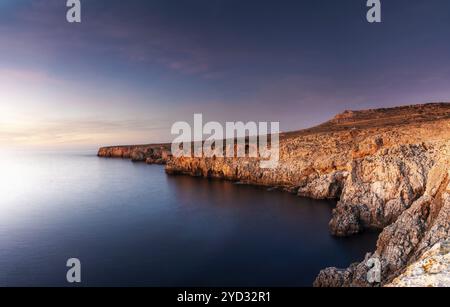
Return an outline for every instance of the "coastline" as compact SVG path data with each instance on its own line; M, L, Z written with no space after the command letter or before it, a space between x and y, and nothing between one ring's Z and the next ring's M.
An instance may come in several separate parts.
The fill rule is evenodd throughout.
M382 285L388 284L403 273L408 266L422 257L434 246L450 238L450 103L440 103L361 111L346 111L328 122L313 128L280 135L280 163L276 170L259 169L259 159L243 159L171 158L169 144L104 147L97 152L99 157L125 158L138 162L166 164L166 173L173 175L179 174L203 177L212 177L282 189L299 195L317 199L337 199L338 203L330 223L331 234L338 236L351 236L371 228L382 230L374 253L367 255L365 261L351 265L348 269L327 268L320 272L314 286L371 286L366 279L367 271L366 260L373 257L380 259L382 270Z
M129 159L135 162L145 162L148 164L166 164L170 156L170 144L151 144L147 145L131 145L102 147L98 151L97 157L110 158L116 158Z

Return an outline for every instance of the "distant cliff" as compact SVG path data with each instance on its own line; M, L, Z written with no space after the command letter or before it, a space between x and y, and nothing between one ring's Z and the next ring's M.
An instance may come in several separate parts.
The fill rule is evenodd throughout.
M152 144L150 145L137 145L119 146L103 147L99 149L98 154L99 157L112 158L117 158L130 159L135 162L145 162L149 164L165 164L171 156L170 151L170 144Z
M400 274L405 267L418 259L434 245L450 237L450 158L450 103L437 103L394 108L343 112L328 122L313 128L280 135L280 163L276 169L260 169L258 159L214 158L173 158L167 153L166 166L167 173L220 178L246 183L276 187L302 196L320 199L330 198L339 200L330 223L330 229L333 234L339 236L353 235L370 228L383 230L374 253L366 256L379 258L382 265L382 283L387 283ZM368 269L364 261L344 270L330 268L322 271L315 282L315 286L370 286L366 279ZM133 152L144 148L119 147L114 150L118 156L131 157Z

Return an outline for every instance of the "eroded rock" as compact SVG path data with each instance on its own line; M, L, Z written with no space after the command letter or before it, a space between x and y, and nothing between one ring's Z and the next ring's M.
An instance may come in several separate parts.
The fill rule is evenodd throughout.
M146 145L126 146L104 147L99 149L98 153L98 157L131 159L134 162L145 162L148 164L166 164L171 157L170 150L170 144L157 144L155 145Z
M450 287L450 251L444 246L449 244L448 240L437 244L432 248L421 256L419 260L408 266L404 273L397 277L390 283L385 286L390 287Z
M450 150L450 103L438 103L385 109L358 111L348 111L323 124L313 128L280 135L280 160L277 169L260 169L258 159L208 158L174 158L170 156L168 145L144 145L152 148L152 155L141 146L108 147L99 150L99 156L129 158L150 163L165 162L167 174L184 174L194 176L220 178L237 182L276 187L301 196L324 199L331 198L339 200L330 223L330 230L334 235L343 236L354 235L368 228L383 229L378 241L376 251L368 256L379 259L382 267L382 284L388 283L410 264L419 259L437 243L449 238L450 202L448 178ZM315 286L373 286L366 280L368 269L366 259L343 270L329 268L322 271L315 282Z

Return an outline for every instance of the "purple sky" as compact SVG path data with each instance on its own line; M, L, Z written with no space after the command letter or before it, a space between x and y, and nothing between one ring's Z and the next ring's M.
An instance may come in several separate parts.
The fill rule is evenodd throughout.
M450 101L450 2L446 0L382 0L382 24L370 24L365 20L366 0L271 0L126 0L82 0L82 24L67 24L65 0L1 0L0 5L0 146L59 148L94 148L101 145L171 141L170 128L175 121L192 121L194 113L203 113L206 121L279 121L283 130L293 130L317 124L346 109L359 109L436 101Z

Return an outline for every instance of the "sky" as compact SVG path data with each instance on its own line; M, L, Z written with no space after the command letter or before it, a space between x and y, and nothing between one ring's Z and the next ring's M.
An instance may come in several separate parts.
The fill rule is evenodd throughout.
M279 121L282 131L295 130L316 125L347 109L361 109L450 100L450 2L446 0L382 0L382 24L369 24L366 19L366 0L90 0L82 0L82 23L70 25L66 20L66 0L0 0L0 146L28 148L94 148L105 145L169 142L175 137L170 134L171 125L178 120L192 122L194 113L202 113L205 121Z

